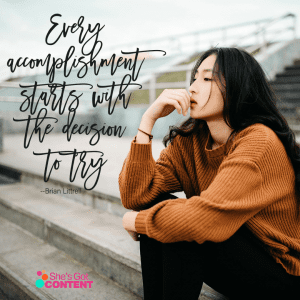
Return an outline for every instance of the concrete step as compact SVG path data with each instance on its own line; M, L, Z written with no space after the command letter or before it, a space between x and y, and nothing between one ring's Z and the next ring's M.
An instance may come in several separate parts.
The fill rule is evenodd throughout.
M48 244L43 240L36 237L15 224L8 221L4 218L0 217L0 234L1 238L0 251L0 292L8 299L48 299L94 299L109 300L113 299L124 300L142 299L117 284L112 280L100 275L90 268L75 260L69 255ZM52 287L55 281L60 282L58 275L64 275L68 272L69 281L79 281L78 286L82 280L84 288L74 288L74 283L67 283L73 287L61 288L56 288ZM36 273L43 270L47 273L51 288L46 288L46 285L40 288L36 287L36 281L42 278ZM83 279L77 280L79 275Z
M276 77L283 77L281 76L286 77L295 76L300 77L300 69L294 68L292 69L290 69L276 75Z
M281 109L282 108L287 108L291 109L296 110L300 108L300 98L299 101L293 99L289 99L285 100L287 99L278 98L277 107Z
M298 106L292 103L285 102L282 100L281 100L276 103L278 104L276 104L279 109L281 113L286 114L297 116L298 116L297 110L298 108Z
M277 92L276 90L276 94L280 99L284 99L286 101L292 101L296 103L298 102L300 105L300 90L292 90L286 91L278 90Z
M286 72L287 71L294 70L300 70L300 65L291 65L293 66L289 66L285 67Z
M292 124L299 124L299 115L296 110L297 109L291 108L283 107L279 109L281 110L280 111L283 116L284 116L287 121L289 125L290 127L291 125Z
M18 182L18 181L13 178L6 176L0 173L0 185L12 184Z
M99 209L95 209L56 195L44 195L41 190L35 187L22 184L0 186L0 215L50 244L65 252L84 264L92 268L97 272L117 282L138 295L142 295L141 285L142 286L141 270L139 260L139 244L134 242L128 234L122 227L122 218L110 214Z
M300 81L300 76L286 76L279 74L277 74L275 80L271 82L274 84L290 84L299 83Z
M290 128L294 131L296 135L299 135L300 133L300 124L299 123L297 124L290 124Z
M278 92L279 91L288 91L293 90L291 91L297 90L295 91L300 91L300 82L296 82L288 84L282 83L278 83L272 82L271 85L274 90L274 91Z
M297 60L294 60L294 66L300 66L300 60L299 59L295 59Z
M37 187L22 183L0 186L0 216L21 227L43 241L48 246L54 247L97 273L110 279L136 297L143 297L143 290L139 249L139 242L133 241L129 234L123 229L122 218L99 209L94 209L88 206L54 194L45 194ZM227 299L204 284L201 294L199 299ZM24 257L24 263L34 260L35 251L28 251L33 257ZM48 265L42 269L59 273ZM66 272L69 268L63 268L61 274ZM49 259L56 255L49 254ZM41 269L45 265L39 265Z
M44 181L43 175L37 174L31 170L23 170L17 169L14 165L13 167L7 166L1 163L0 166L0 176L3 176L12 182L20 182L26 184L33 185L44 191L46 193L56 193L61 196L76 202L98 209L106 211L120 217L124 215L128 210L122 206L120 198L93 190L89 191L85 190L82 186L71 184L62 180L52 179L52 178L47 182Z

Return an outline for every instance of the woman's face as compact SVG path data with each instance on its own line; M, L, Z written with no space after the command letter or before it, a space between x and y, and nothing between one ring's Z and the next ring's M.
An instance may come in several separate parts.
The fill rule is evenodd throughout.
M219 85L221 88L221 83L217 85L216 81L212 81L212 72L214 64L216 59L216 55L209 55L201 64L197 70L194 81L190 87L189 90L191 98L190 112L190 116L195 119L201 119L207 121L223 118L222 114L224 105L222 94L218 86ZM208 104L205 106L206 102Z

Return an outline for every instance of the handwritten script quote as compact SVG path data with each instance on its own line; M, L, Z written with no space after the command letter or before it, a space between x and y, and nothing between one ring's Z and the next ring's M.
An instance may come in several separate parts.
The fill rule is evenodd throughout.
M126 126L123 131L121 126L99 128L96 123L89 126L83 124L79 125L73 122L83 93L77 89L81 86L92 90L91 105L94 109L99 104L107 103L103 108L107 108L107 114L112 115L118 101L123 102L123 108L127 109L131 94L126 101L125 92L128 86L137 86L141 89L143 85L136 83L145 57L137 68L138 57L140 53L159 52L167 53L162 50L141 50L137 47L135 51L126 52L121 50L121 54L134 56L134 58L124 58L113 53L109 59L105 58L97 59L103 47L103 43L99 36L105 25L101 27L100 23L85 25L83 15L76 22L69 26L64 22L60 22L62 15L55 14L50 17L51 26L45 37L45 43L50 46L55 45L60 39L72 34L78 34L81 56L74 55L77 48L72 44L68 49L64 59L53 57L50 52L44 59L32 59L20 57L16 59L11 58L6 62L12 73L18 68L23 67L36 68L40 66L45 67L48 83L42 83L34 82L34 84L26 85L18 84L22 89L21 96L25 98L19 108L19 112L26 113L27 117L23 119L12 118L16 122L21 122L25 123L24 148L28 148L33 135L37 135L40 143L44 141L45 136L51 133L58 121L58 117L48 116L48 109L63 116L67 111L67 122L62 128L62 133L66 134L66 138L69 142L74 134L87 134L94 133L89 142L90 146L94 146L99 142L101 133L120 137L124 134ZM53 151L49 149L44 153L37 153L33 151L33 155L43 155L46 159L44 174L44 182L48 181L52 171L60 168L61 160L56 159L50 164L50 158L54 153L62 159L63 156L72 156L69 177L70 183L75 180L78 171L81 167L80 177L84 179L84 188L91 191L98 183L102 167L107 161L103 159L104 153L100 151L77 151L76 149L68 151ZM110 75L113 77L119 67L129 71L118 84L113 80L111 84L101 85L97 83L98 91L94 91L94 85L87 83L69 83L65 81L61 83L55 82L56 70L62 69L64 78L68 78L71 73L75 73L78 79L85 78L90 68L95 76L99 76L103 67L110 67ZM117 97L113 99L114 91L118 93ZM98 157L88 159L90 154ZM98 93L103 88L105 92ZM42 90L39 96L37 90ZM39 109L39 104L45 106ZM32 124L34 129L29 129Z

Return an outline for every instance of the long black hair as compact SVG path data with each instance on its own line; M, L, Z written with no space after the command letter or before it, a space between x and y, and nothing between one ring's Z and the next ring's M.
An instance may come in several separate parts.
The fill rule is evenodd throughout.
M225 47L219 47L210 49L203 53L196 63L192 72L191 77L190 84L192 84L197 70L204 59L213 54L216 55L216 59L213 70L213 79L218 78L216 82L221 90L224 103L223 116L224 120L229 127L233 129L226 143L238 132L255 123L260 123L272 129L277 135L284 146L287 153L291 160L295 173L295 188L299 198L299 206L300 204L300 145L296 141L295 134L289 126L285 118L280 112L276 105L278 100L262 68L253 56L242 49ZM164 137L163 142L166 147L178 134L182 136L188 136L202 127L207 126L206 121L197 119L190 118L179 126L171 126L168 134Z

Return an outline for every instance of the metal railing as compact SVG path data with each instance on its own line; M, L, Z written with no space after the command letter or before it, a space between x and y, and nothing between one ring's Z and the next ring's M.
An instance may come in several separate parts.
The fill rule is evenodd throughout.
M170 35L154 39L120 44L108 48L109 52L119 51L120 49L136 47L137 45L141 48L150 48L154 46L164 50L169 54L173 54L193 52L198 52L211 47L218 45L226 47L242 46L242 42L245 47L250 45L261 44L264 48L271 39L267 36L273 33L276 34L277 39L280 32L285 34L289 31L292 31L293 38L296 38L296 14L289 13L279 17L259 20L214 28L201 30L175 35ZM293 23L286 27L284 27L283 21L290 19ZM275 27L279 24L279 28Z
M111 51L116 48L127 47L145 46L146 48L155 45L159 42L162 47L164 43L169 41L176 42L177 49L174 53L182 52L184 40L188 38L192 38L194 43L188 43L187 46L195 45L192 49L187 47L185 51L189 51L191 54L202 51L211 47L216 46L215 43L219 46L242 47L246 49L249 53L255 53L266 54L266 50L269 44L278 41L279 33L283 33L287 36L287 31L292 31L294 35L289 39L296 39L296 15L289 13L277 18L260 20L238 24L234 25L203 30L172 36L132 43L118 45L110 49ZM149 89L149 103L151 104L156 99L156 89L173 88L188 88L190 84L190 77L194 62L189 63L191 64L170 67L167 72L170 73L181 71L186 71L186 80L179 82L164 82L158 83L156 82L159 75L166 72L166 71L151 70L149 74L146 74L147 80L150 84L143 84L143 89ZM0 83L0 87L18 87L19 83L16 82L12 83L5 82ZM282 22L287 19L292 19L293 22L291 26L285 28ZM236 30L242 29L243 34L238 35L235 31L232 35L228 34L230 30ZM253 25L255 29L245 34L245 27ZM223 34L218 38L216 37L212 38L212 32ZM206 34L209 34L209 38L205 39L203 38L200 44L200 37ZM6 99L13 102L21 100L14 97L11 97L11 99ZM276 34L275 38L269 37L272 33ZM0 97L0 101L4 101L3 97ZM277 25L280 28L271 28ZM205 44L209 43L209 47Z
M206 31L199 31L192 33L193 35L204 33L223 30L222 46L225 47L228 39L226 33L228 29L233 28L246 26L252 24L256 24L257 29L251 32L238 37L234 42L229 45L231 47L243 47L248 52L254 55L259 53L262 61L267 58L267 49L269 44L279 42L278 37L278 33L285 33L290 30L294 31L291 39L296 40L296 15L290 13L273 19L263 20L239 24L225 27L217 28ZM163 72L159 71L153 72L149 84L144 84L142 89L149 89L149 102L150 104L154 102L156 98L156 89L177 88L184 88L188 89L190 85L190 76L195 63L194 61L187 65L177 66L171 67L168 71L168 73L183 71L186 71L186 80L179 82L163 82L157 83L156 80ZM293 22L292 26L285 28L286 27L273 30L270 28L288 18L292 18ZM242 46L242 41L255 37L256 43L254 43L250 46ZM277 36L272 38L269 35L274 32ZM270 78L274 77L274 70L272 70ZM210 42L210 47L214 47L211 39ZM179 34L178 38L182 36Z

